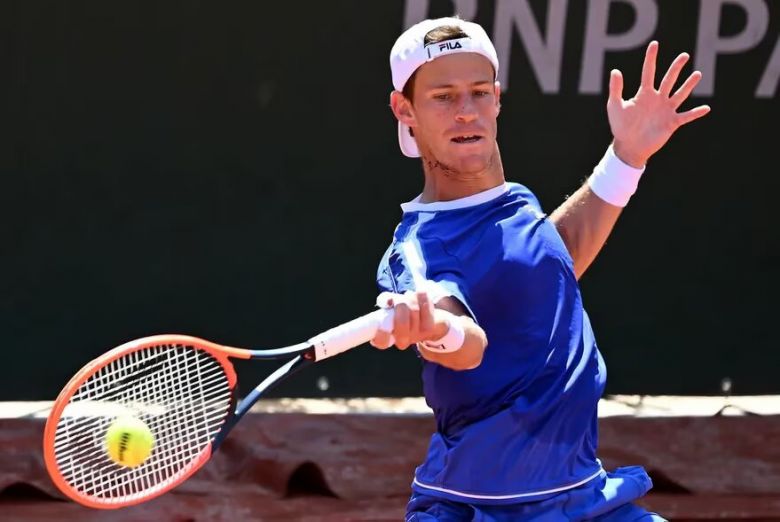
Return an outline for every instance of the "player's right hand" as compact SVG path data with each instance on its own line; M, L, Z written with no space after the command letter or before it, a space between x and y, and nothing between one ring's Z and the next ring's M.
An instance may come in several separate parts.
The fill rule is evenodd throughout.
M445 335L450 327L446 317L449 313L444 310L436 310L432 301L426 291L410 292L402 294L388 293L381 294L377 304L382 307L394 309L394 317L392 331L379 330L369 344L380 349L386 349L394 345L403 351L410 346L423 341L437 340Z

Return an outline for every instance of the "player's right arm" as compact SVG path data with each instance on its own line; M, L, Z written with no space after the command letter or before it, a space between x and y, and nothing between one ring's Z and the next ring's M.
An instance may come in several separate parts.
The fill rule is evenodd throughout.
M487 343L487 338L483 329L473 321L465 307L454 297L443 297L434 305L428 294L423 291L400 294L385 294L387 301L381 304L394 309L394 321L392 331L388 332L380 330L371 342L374 347L384 349L394 345L399 349L404 350L414 344L418 344L420 355L427 360L454 370L466 370L476 368L481 362ZM448 352L438 351L434 348L425 348L431 343L443 338L453 326L462 328L464 335L463 345L457 350Z

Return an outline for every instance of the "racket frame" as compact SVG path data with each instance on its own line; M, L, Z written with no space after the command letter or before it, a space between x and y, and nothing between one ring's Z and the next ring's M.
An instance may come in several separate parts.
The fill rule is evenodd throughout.
M175 334L162 334L134 340L117 347L88 363L70 379L58 396L48 417L44 431L43 444L44 460L51 479L60 490L71 499L88 507L100 509L113 509L138 504L152 499L173 489L188 479L204 465L236 424L251 408L265 390L278 383L299 369L313 362L313 347L308 343L272 350L250 350L220 345L197 337ZM225 373L233 399L221 428L206 448L186 466L176 479L158 490L142 495L131 501L115 502L100 500L95 496L84 494L70 485L63 475L57 462L55 447L55 437L60 419L71 399L84 383L102 368L123 357L135 352L164 345L182 345L206 352L217 360ZM294 357L266 378L238 403L236 399L237 375L230 359L249 359L268 360L290 357Z

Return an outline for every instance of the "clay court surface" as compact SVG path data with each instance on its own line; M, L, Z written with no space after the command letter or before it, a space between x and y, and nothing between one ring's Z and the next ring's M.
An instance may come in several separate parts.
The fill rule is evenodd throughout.
M262 401L237 427L211 462L177 490L141 506L114 511L94 511L65 500L47 477L40 448L43 426L49 403L0 403L0 520L51 521L75 520L92 521L176 521L295 520L315 522L377 520L402 520L413 470L424 454L434 423L422 399L368 399L340 400L283 399ZM629 464L643 464L654 478L655 488L642 503L672 520L780 521L780 396L735 398L618 396L600 402L600 454L606 469Z

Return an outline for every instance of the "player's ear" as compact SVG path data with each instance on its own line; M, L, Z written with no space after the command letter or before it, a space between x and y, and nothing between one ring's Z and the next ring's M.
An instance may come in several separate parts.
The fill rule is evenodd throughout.
M412 127L416 126L416 122L412 105L410 100L405 97L401 92L395 90L391 93L390 100L390 106L395 116L400 122Z
M501 89L500 82L496 81L494 84L494 91L496 103L496 105L498 113L500 113L501 105L500 101L501 93Z

